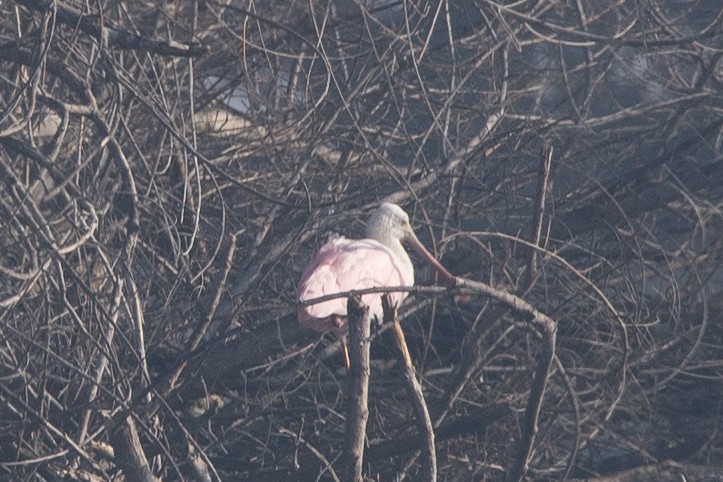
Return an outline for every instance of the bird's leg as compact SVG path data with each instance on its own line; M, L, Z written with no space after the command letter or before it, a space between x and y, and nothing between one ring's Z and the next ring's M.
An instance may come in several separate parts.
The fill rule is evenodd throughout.
M347 335L345 335L340 337L340 341L342 348L344 357L345 367L347 371L347 373L350 369L350 359L347 340Z

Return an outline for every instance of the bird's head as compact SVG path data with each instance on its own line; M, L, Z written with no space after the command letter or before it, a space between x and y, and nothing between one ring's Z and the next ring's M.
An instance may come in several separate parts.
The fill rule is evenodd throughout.
M377 240L386 245L408 239L415 236L410 223L409 216L402 208L395 204L385 202L380 205L372 214L367 224L367 237Z
M445 284L452 287L455 282L454 278L434 257L421 243L412 229L408 215L402 208L395 204L384 202L372 214L367 225L367 237L374 239L398 252L400 251L406 255L401 245L402 240L406 242L426 260L433 265L440 274Z

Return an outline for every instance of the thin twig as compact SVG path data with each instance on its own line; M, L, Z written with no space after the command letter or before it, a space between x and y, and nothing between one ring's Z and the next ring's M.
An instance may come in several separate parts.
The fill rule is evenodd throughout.
M538 190L536 199L532 226L530 243L536 247L540 247L541 234L547 194L549 190L549 179L553 149L551 145L546 144L543 149L543 154L540 160L538 175ZM523 287L522 292L525 292L531 288L537 275L538 267L538 249L530 248L529 251L527 273Z

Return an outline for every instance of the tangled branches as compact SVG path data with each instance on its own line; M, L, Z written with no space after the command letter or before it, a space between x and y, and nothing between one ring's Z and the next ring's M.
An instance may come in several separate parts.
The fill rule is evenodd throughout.
M418 233L454 274L477 284L471 299L419 288L400 315L434 426L438 475L450 479L568 479L601 476L625 469L721 473L713 463L721 459L721 219L723 156L721 152L721 7L715 2L524 2L507 5L487 1L393 2L133 2L19 0L0 3L0 408L0 470L9 477L37 480L153 480L314 480L338 472L344 437L344 378L332 341L300 329L295 322L295 283L316 246L332 230L358 236L362 214L382 200L397 202L410 211ZM418 436L386 326L372 334L372 375L364 472L369 478L415 480L422 472ZM542 331L510 301L515 300L555 321L556 344L544 387L535 386L533 372L547 352ZM420 285L434 285L433 274L419 270Z

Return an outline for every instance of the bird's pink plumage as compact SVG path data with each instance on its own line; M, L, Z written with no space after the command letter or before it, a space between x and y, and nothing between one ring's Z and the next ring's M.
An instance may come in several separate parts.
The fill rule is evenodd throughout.
M299 300L304 301L330 294L376 287L395 286L412 286L414 282L414 272L403 263L393 251L379 242L371 239L351 240L344 238L337 238L328 242L319 249L311 263L303 273L298 292ZM339 335L347 334L346 317L346 297L332 300L300 308L298 312L299 322L304 326L320 331L331 331ZM371 315L382 319L381 293L363 295L362 301L369 306ZM391 293L392 303L397 304L406 296L405 292Z

